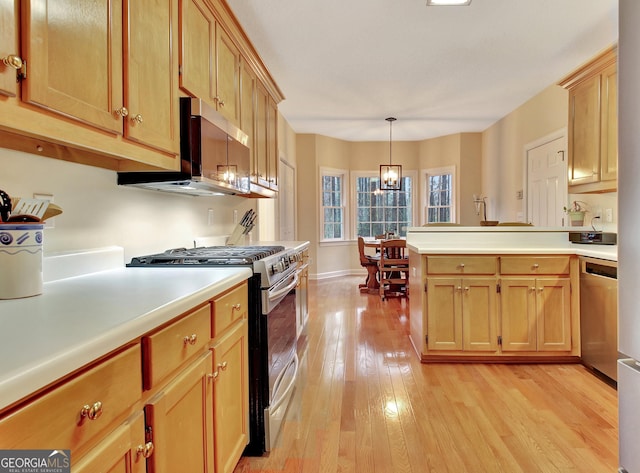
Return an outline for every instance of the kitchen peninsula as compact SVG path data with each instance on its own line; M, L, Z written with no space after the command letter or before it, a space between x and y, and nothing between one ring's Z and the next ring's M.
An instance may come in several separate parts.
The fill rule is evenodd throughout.
M569 243L568 228L548 228L525 226L468 227L461 226L410 227L407 232L407 244L410 254L410 276L411 340L422 361L484 361L513 362L578 361L580 356L579 277L579 255L617 261L617 246L580 245ZM578 231L589 231L585 228L571 228Z

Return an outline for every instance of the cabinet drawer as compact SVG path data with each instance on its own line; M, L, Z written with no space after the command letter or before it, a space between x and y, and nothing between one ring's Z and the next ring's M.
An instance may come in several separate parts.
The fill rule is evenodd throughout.
M428 274L482 274L491 275L496 273L497 269L497 258L484 256L470 256L463 255L459 256L431 256L427 257L427 270Z
M140 399L142 391L140 362L141 358L140 346L136 345L105 361L75 378L68 381L13 413L0 420L0 443L4 449L69 449L73 452L104 431L113 421L122 416Z
M212 327L212 338L215 338L223 332L236 321L246 317L247 313L248 299L248 285L244 283L226 294L218 298L213 301Z
M208 345L211 331L211 311L210 306L206 305L165 328L149 336L143 337L144 361L143 365L144 375L144 389L150 389L174 370Z
M502 256L500 264L501 274L506 275L525 275L548 274L569 274L570 270L570 256L529 256L525 257L519 256Z

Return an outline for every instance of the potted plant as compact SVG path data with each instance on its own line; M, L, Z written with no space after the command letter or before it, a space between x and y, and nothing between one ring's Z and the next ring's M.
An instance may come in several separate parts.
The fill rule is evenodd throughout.
M585 207L582 206L586 204L574 200L570 208L564 207L564 211L567 213L570 222L570 226L584 226L584 219L586 211L587 211Z

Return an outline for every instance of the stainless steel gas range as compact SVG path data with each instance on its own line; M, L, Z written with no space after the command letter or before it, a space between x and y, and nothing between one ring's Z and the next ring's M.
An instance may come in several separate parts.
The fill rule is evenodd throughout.
M245 450L245 455L261 455L272 448L277 438L295 386L298 370L297 342L304 330L307 314L306 259L308 241L287 247L281 245L259 246L218 246L170 249L162 253L133 258L127 267L154 267L195 266L210 267L251 266L254 275L249 279L249 313L248 317L250 441Z

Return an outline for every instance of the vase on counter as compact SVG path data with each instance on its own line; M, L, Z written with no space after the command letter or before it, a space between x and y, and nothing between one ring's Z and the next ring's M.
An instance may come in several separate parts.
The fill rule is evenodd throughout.
M583 226L584 224L585 211L568 211L567 214L569 218L571 227L572 226Z

